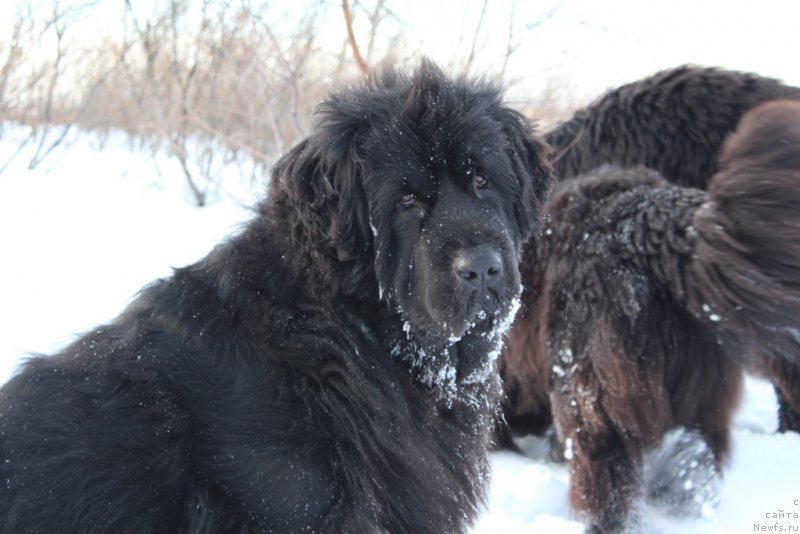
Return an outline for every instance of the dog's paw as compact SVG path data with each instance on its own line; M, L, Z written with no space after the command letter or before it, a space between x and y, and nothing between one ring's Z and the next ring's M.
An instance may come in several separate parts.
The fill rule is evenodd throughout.
M714 455L699 432L682 428L677 428L666 434L660 447L648 453L644 460L644 481L648 503L658 509L674 517L693 518L712 517L719 501L720 478L715 466Z

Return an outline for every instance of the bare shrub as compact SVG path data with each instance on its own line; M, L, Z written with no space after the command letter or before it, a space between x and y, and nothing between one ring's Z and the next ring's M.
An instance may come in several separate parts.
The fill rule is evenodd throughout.
M403 41L404 24L389 6L390 0L352 0L340 3L312 0L279 6L266 0L174 0L115 4L113 19L108 14L109 4L95 0L27 0L21 2L7 38L0 33L0 137L9 122L26 126L28 135L19 145L33 147L29 166L33 168L56 149L64 146L76 129L97 132L102 136L114 131L124 131L133 144L156 153L166 152L179 163L197 205L206 204L210 193L222 188L223 170L235 166L252 181L262 178L273 161L309 131L313 108L333 82L360 72L365 74L378 63L377 56L400 64L415 56ZM458 61L465 72L471 70L481 28L480 21L470 42L469 55ZM334 24L341 47L331 53L330 32L325 43L319 39L323 24ZM510 32L500 78L521 37ZM98 14L106 17L107 26L97 31ZM509 28L513 28L515 2L510 13ZM490 4L483 2L481 22Z
M70 2L63 4L56 0L42 4L31 2L17 6L16 17L12 24L10 38L0 42L0 54L4 59L0 72L0 116L5 121L9 120L29 126L29 133L20 144L20 150L29 143L35 146L28 166L33 169L49 154L63 143L85 109L84 103L94 94L91 88L76 98L75 93L69 90L69 66L80 62L80 55L72 42L70 30L97 2Z
M0 120L28 126L30 132L19 148L35 142L30 167L35 166L64 141L75 126L103 133L123 129L135 143L168 152L179 161L198 206L206 202L209 189L219 185L221 168L232 161L241 164L252 177L262 176L272 160L308 131L311 109L325 90L324 66L315 43L323 1L312 2L294 18L269 8L266 1L172 0L151 5L147 12L126 1L119 28L87 47L67 39L96 3L69 4L67 9L56 0L43 4L28 3L18 9L10 38L0 43Z
M114 66L97 103L105 107L92 114L102 121L112 109L121 110L113 122L125 129L131 136L158 149L165 149L178 160L199 206L205 204L208 188L218 183L220 163L246 156L253 162L251 174L256 177L280 152L308 130L309 105L320 95L319 80L309 69L314 47L318 9L309 10L297 21L270 25L266 3L256 4L244 1L234 4L205 0L198 5L188 0L173 0L156 11L143 15L127 4L125 12L125 41L118 46L109 62Z

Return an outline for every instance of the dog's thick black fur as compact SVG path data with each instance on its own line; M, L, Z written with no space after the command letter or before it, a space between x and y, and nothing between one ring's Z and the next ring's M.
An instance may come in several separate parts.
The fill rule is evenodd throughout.
M494 362L520 290L518 252L537 224L537 210L550 182L544 147L521 116L503 105L497 89L482 81L450 80L428 61L410 76L388 71L359 87L333 93L319 106L312 134L284 156L273 171L268 195L251 223L200 261L148 286L117 319L89 333L52 357L33 357L0 391L0 532L220 533L225 532L461 532L473 521L484 496L491 425L501 393Z
M608 165L584 176L560 182L545 208L549 218L542 240L535 244L537 269L530 283L538 298L531 301L532 342L542 356L557 434L569 461L571 506L589 521L591 532L617 532L636 527L634 505L642 495L642 461L644 453L658 445L668 430L680 426L701 433L719 469L728 457L730 421L738 400L743 365L769 377L796 413L800 406L800 218L800 102L780 101L767 103L746 114L721 151L720 170L711 180L707 191L670 184L656 172L642 167L626 169Z
M672 183L703 189L718 169L718 155L723 142L736 127L744 113L762 103L779 99L800 99L800 88L788 86L777 80L753 74L710 68L685 66L658 73L650 77L612 90L565 122L546 132L545 139L555 150L553 164L557 178L565 179L587 173L602 165L610 164L626 167L642 165L655 170Z
M719 167L719 153L724 141L747 111L764 102L784 98L800 100L800 89L758 75L711 68L679 67L612 90L545 134L546 141L554 148L553 163L556 181L588 173L601 166L611 164L621 167L644 166L657 171L670 183L704 189ZM513 432L542 434L552 424L552 414L547 392L550 373L538 344L541 335L530 313L537 306L540 296L535 289L524 291L522 309L511 330L501 362L501 369L507 396L505 416ZM528 288L543 267L533 245L526 250L521 268L523 283ZM783 398L785 388L777 387L781 405L781 430L800 430L800 413L791 408L792 403ZM751 370L775 378L780 372L760 367L764 360L750 358ZM791 252L773 249L777 261ZM508 427L502 429L506 443L510 441Z

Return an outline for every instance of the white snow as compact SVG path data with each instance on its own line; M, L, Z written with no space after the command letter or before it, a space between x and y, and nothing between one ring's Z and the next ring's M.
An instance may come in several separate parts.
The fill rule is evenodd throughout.
M125 148L121 141L112 139L102 151L82 137L71 148L33 171L27 170L23 152L0 177L0 325L0 383L6 380L26 352L52 352L77 334L114 317L142 285L200 257L250 215L244 207L263 186L231 181L222 182L227 188L210 206L200 209L189 205L181 171L170 161ZM732 458L722 483L718 508L703 519L683 520L666 517L646 507L643 521L648 530L664 534L743 533L779 526L785 532L800 531L800 434L776 434L776 403L770 384L748 379L743 405L735 421ZM521 442L527 456L502 451L492 454L493 475L488 507L473 530L474 534L521 533L581 533L584 527L570 514L567 498L568 480L567 466L548 463L542 440L529 438ZM6 131L0 143L0 165L6 162L15 148Z

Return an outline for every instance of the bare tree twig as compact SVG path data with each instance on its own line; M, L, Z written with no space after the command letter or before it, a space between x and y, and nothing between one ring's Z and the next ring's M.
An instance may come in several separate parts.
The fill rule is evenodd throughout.
M526 24L526 29L531 30L536 28L540 26L545 22L553 18L558 11L563 7L563 0L561 0L551 8L548 12L543 15L538 19L530 23Z
M372 59L374 51L378 27L383 19L384 15L385 0L378 0L369 16L370 24L370 29L367 47L367 56L366 61L369 63Z
M488 2L488 0L484 0L479 20L476 28L471 47L469 55L463 70L464 74L469 73L473 61L475 56L477 42L480 32L486 13Z
M341 4L344 16L348 39L355 61L360 71L363 75L367 75L369 71L368 66L361 54L354 35L352 24L352 14L349 7L348 0L342 0L342 4Z
M504 81L509 60L514 51L516 50L517 46L513 44L513 33L516 11L516 0L512 0L511 9L509 20L508 35L506 50L500 72L498 76L500 81Z

